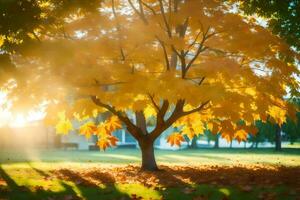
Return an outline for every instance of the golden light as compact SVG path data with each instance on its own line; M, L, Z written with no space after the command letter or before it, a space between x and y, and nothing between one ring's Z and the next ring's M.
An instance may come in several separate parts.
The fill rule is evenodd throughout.
M36 110L29 111L28 113L14 113L10 112L10 110L11 104L7 98L7 94L3 91L0 91L0 127L8 125L9 127L14 128L24 127L30 125L30 123L43 119L45 115L45 112L43 112L43 108Z
M12 127L24 127L27 123L27 121L25 117L23 116L25 115L18 114L16 118L9 123L9 126Z

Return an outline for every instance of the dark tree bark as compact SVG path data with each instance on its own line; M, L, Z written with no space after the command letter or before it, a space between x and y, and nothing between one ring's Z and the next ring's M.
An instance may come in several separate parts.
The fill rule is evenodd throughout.
M157 164L155 159L154 148L154 143L152 140L148 140L148 138L147 138L139 141L139 145L141 149L142 159L142 164L141 169L147 171L157 171L158 169Z
M277 151L281 151L282 147L281 149L281 127L278 125L276 125L276 129L275 142L275 150Z
M136 119L136 126L140 128L142 131L142 135L146 135L148 134L147 130L147 126L145 117L143 113L143 111L138 111L135 113Z
M141 150L142 158L142 164L141 169L147 171L154 171L158 170L158 169L155 158L154 149L154 144L155 138L152 138L149 134L147 130L147 126L145 117L142 111L139 111L135 113L136 119L136 126L140 129L139 134L142 137L138 138L138 142Z

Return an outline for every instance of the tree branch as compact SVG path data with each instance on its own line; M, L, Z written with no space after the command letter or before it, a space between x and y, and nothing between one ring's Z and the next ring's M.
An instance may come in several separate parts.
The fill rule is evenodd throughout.
M161 12L163 19L164 22L166 27L169 38L173 37L172 36L172 32L166 17L163 4L162 0L159 0L159 3Z
M202 104L198 107L189 111L183 111L183 116L185 116L193 113L198 112L204 109L204 107L211 101L209 100L207 101L203 102L205 103L200 103Z
M112 9L113 15L116 21L116 26L118 34L119 40L121 39L121 28L118 20L117 13L116 13L114 0L111 0L112 5ZM122 61L125 61L126 57L124 51L120 42L119 43L121 58Z
M141 12L139 11L138 10L133 4L131 0L128 0L128 4L129 3L131 7L134 11L142 20L147 26L148 22L148 21L145 16L143 10L142 6L142 2L139 1L140 8Z
M151 101L157 112L157 114L160 110L159 106L157 105L154 99L154 95L151 95L149 92L148 96Z
M185 105L185 100L178 100L174 109L170 117L161 124L157 124L155 128L150 134L150 138L154 140L164 131L168 128L176 121L180 118L187 115L203 110L204 108L210 101L207 101L203 103L198 107L189 111L183 111L184 103Z
M163 49L164 56L166 64L167 70L168 72L170 69L170 65L168 56L166 48L164 42L161 40L156 36L156 37Z
M141 3L153 13L153 15L157 15L156 11L150 6L146 3L141 0L140 1Z
M190 49L191 48L195 45L199 37L202 32L203 31L199 31L194 40L189 46L187 51L185 52L185 56L189 54L187 53L191 52L189 51Z
M139 129L138 127L133 124L124 112L118 111L112 106L111 106L108 104L103 103L102 101L95 96L91 96L91 100L97 105L106 109L110 112L115 115L126 125L128 130L132 135L135 139L139 140L143 135L140 134Z
M217 34L217 32L216 32L209 34L208 33L210 29L209 27L205 33L203 33L203 37L201 42L200 43L198 48L194 56L188 64L187 64L183 77L183 79L192 65L196 60L200 54L202 52L209 48L204 46L204 42L211 37Z
M184 102L186 101L182 100L178 100L174 109L171 116L166 120L163 119L167 111L169 106L169 102L166 100L165 99L161 109L161 114L157 116L157 123L155 128L150 134L150 138L154 140L165 130L171 126L179 117L180 119L183 110Z

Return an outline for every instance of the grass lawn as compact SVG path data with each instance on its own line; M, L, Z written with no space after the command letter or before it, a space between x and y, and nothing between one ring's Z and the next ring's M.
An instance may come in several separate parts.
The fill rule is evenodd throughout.
M34 151L25 150L19 151L0 151L0 199L42 199L49 200L60 199L64 200L81 199L184 199L297 199L300 192L300 149L285 149L281 152L275 152L271 149L208 149L173 151L156 150L157 160L163 171L152 173L139 171L140 155L139 150L129 149L113 149L105 152L91 151L56 151L52 150Z

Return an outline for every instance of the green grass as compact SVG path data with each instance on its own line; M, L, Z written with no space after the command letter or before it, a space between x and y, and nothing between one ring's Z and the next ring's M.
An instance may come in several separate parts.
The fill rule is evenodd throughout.
M104 167L117 166L121 166L129 164L140 164L140 151L133 149L113 149L105 152L73 151L56 151L52 150L34 151L0 151L0 175L6 184L0 183L0 199L4 198L16 200L29 199L71 199L71 197L77 197L83 199L131 199L132 195L146 199L225 199L257 199L263 194L272 199L296 199L295 191L287 186L283 185L279 185L272 187L267 187L252 186L251 191L244 191L238 186L206 184L196 185L185 185L181 187L165 187L156 188L134 183L114 183L105 185L89 186L81 185L69 180L61 179L55 177L50 179L46 178L51 172L51 170L59 168L76 169L88 169L99 166ZM173 166L178 165L221 165L228 166L239 164L245 165L250 164L284 165L287 166L300 166L300 149L285 149L281 152L275 152L271 149L220 149L216 150L212 149L200 149L198 150L166 151L156 150L158 164Z
M161 150L156 150L155 152L158 164L163 164L190 165L209 164L229 165L236 164L273 164L292 166L300 165L300 149L285 149L280 152L276 152L272 149L199 149L195 150L183 150L179 151ZM33 162L51 165L71 164L76 165L86 164L91 166L99 164L103 165L140 164L140 151L136 149L111 149L104 152L102 151L67 151L47 150L37 151L31 150L9 151L0 151L0 163L9 164L29 162Z

